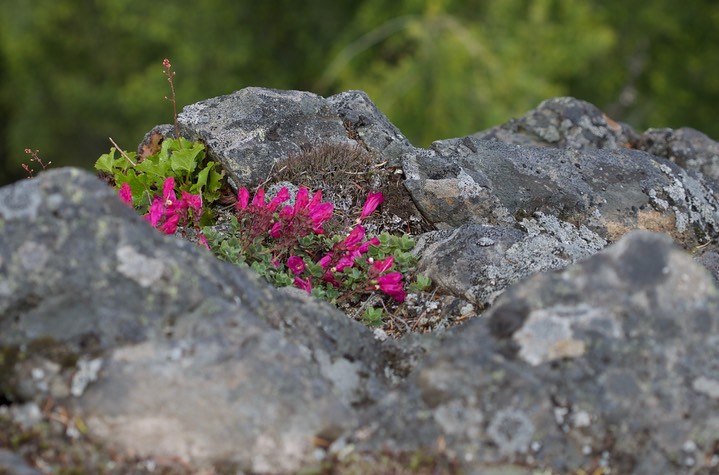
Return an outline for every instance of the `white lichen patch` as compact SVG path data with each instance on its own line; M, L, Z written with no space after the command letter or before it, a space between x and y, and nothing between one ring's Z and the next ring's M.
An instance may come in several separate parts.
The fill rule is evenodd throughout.
M454 400L446 404L440 405L434 412L434 419L442 428L444 433L451 435L463 436L471 440L476 440L481 434L484 421L484 416L482 412L477 409L471 408L468 403L460 400Z
M486 194L483 187L476 183L472 177L468 173L463 170L465 169L461 169L457 177L457 185L459 190L463 196L472 197L480 197Z
M609 337L621 338L621 330L618 322L601 313L598 309L587 307L569 307L557 306L531 312L522 328L514 334L513 338L520 346L519 356L533 366L548 362L556 359L581 357L585 353L586 345L582 338L575 335L574 327L589 328L602 333Z
M523 411L512 409L505 409L496 413L487 430L487 433L499 449L502 454L509 455L517 453L527 453L535 431L534 425L527 415Z
M359 373L360 369L359 365L344 358L338 358L332 361L329 355L323 351L319 350L315 352L315 357L320 366L320 370L323 375L332 382L338 394L346 401L352 401L360 388L361 380Z
M32 241L26 241L17 251L16 255L19 262L20 267L24 270L29 272L42 271L50 256L50 252L46 246Z
M90 359L80 359L77 363L77 370L72 379L71 386L71 394L76 397L80 397L84 392L87 386L98 379L98 374L102 366L103 360L100 358Z
M706 395L714 399L719 399L719 381L701 376L692 381L692 387L695 391Z
M143 287L148 287L161 279L164 269L164 265L162 261L149 257L138 252L131 246L125 245L118 247L116 252L118 263L117 270L123 275L136 282Z
M32 220L36 217L42 201L43 197L37 190L34 184L29 180L22 180L9 186L0 189L0 218L10 221L24 219Z

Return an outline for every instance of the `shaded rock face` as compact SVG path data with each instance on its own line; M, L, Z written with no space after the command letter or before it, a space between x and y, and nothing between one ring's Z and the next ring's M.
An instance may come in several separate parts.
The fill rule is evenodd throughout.
M250 88L186 107L179 119L183 135L204 140L212 157L222 163L238 185L265 178L274 164L317 143L346 143L360 146L404 171L410 197L436 230L417 237L421 271L434 279L438 291L472 302L482 315L444 333L383 341L336 309L298 294L272 289L252 273L221 262L186 241L158 234L92 175L75 169L54 170L0 189L0 407L16 416L54 401L85 422L89 436L118 451L157 457L177 457L189 463L228 462L240 473L294 473L324 458L341 464L365 456L364 472L387 473L377 455L421 454L467 473L711 473L719 468L719 320L719 292L708 268L717 274L717 203L711 180L702 176L711 168L716 142L687 130L638 133L606 117L593 105L567 97L548 100L524 117L474 136L438 141L428 149L413 148L364 93L353 91L326 98L303 92ZM9 452L1 451L0 465L35 472Z

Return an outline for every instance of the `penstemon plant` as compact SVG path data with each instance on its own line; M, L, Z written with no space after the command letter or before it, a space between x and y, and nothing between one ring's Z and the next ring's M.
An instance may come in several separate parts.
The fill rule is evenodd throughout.
M407 296L403 273L410 273L417 259L408 252L415 244L410 237L396 238L387 234L368 238L361 222L373 213L384 199L381 193L369 193L359 216L351 228L335 235L327 235L323 225L332 217L333 205L322 201L322 192L318 191L311 195L307 188L300 187L295 198L294 205L284 205L290 198L289 191L284 187L267 203L264 189L259 187L250 201L250 192L244 187L239 190L234 215L231 219L229 232L220 233L209 226L203 229L210 247L218 257L240 265L250 266L271 283L279 287L292 285L308 293L336 304L345 302L355 304L365 295L380 292L402 303ZM426 279L412 283L415 290L428 285ZM378 308L367 312L375 322Z
M239 188L228 231L218 231L212 205L219 197L224 173L215 162L205 160L205 145L179 137L173 77L169 60L164 60L163 67L172 91L173 112L175 120L175 138L164 138L159 149L141 156L114 148L97 160L95 166L116 188L121 199L140 213L151 226L166 234L180 233L186 238L188 229L193 229L200 245L210 250L217 256L234 264L251 267L276 287L294 286L310 294L337 304L360 305L366 324L374 326L382 324L383 309L366 305L370 296L384 295L399 303L405 300L408 290L415 292L425 290L432 282L420 275L411 283L405 278L414 272L416 257L410 253L415 243L408 235L394 236L387 233L372 237L367 236L363 221L375 212L384 199L383 194L370 192L357 219L345 229L336 233L327 233L324 226L332 217L334 208L331 203L322 201L322 191L311 192L303 186L298 189L293 204L289 204L291 192L285 187L267 201L264 188L259 187L252 197L246 187Z

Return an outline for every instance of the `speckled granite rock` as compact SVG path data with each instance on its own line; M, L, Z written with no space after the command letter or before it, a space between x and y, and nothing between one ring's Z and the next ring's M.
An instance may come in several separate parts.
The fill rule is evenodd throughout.
M719 357L719 293L710 275L664 236L635 231L592 258L558 272L538 274L508 289L485 315L445 337L445 344L433 351L399 388L391 392L365 419L362 426L336 443L336 451L351 445L358 451L420 451L425 455L461 460L466 473L480 474L497 465L509 464L536 470L540 468L558 474L592 472L604 466L604 472L643 474L666 473L706 473L719 467L719 454L715 453L719 426L719 377L715 368Z
M468 224L451 231L436 231L423 234L419 239L416 251L421 257L418 267L420 272L431 277L435 284L483 308L492 303L508 286L536 273L562 268L579 260L595 254L608 244L605 240L585 227L578 228L555 217L537 213L535 217L523 219L518 228L488 225Z
M559 97L546 100L520 118L513 119L504 124L470 135L481 140L494 140L511 144L575 149L598 148L614 149L631 147L639 140L639 135L628 125L616 122L607 116L593 104L570 97Z
M468 223L514 226L524 218L538 212L557 217L576 226L585 226L608 241L613 241L634 228L668 233L686 248L698 246L716 237L719 229L717 214L719 204L711 189L706 186L702 178L690 174L672 162L635 150L608 150L588 149L581 151L518 146L466 137L435 142L428 150L419 149L404 156L403 166L407 179L405 183L419 209L428 220L440 228L452 228Z

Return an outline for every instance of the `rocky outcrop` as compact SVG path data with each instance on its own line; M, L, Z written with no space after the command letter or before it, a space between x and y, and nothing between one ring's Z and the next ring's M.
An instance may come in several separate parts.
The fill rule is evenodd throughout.
M184 461L190 473L202 466L225 467L233 473L292 473L331 464L335 473L401 473L401 461L418 457L439 472L486 473L714 473L719 467L719 376L719 296L716 281L699 262L718 269L716 194L698 167L682 167L717 145L706 138L680 160L675 146L638 150L642 135L607 118L590 105L567 97L548 101L521 119L474 136L435 142L428 150L413 148L362 92L347 92L326 99L309 93L251 88L186 107L181 116L181 131L189 138L201 138L238 184L267 175L273 164L323 141L356 145L404 170L408 193L394 198L412 200L437 230L417 237L421 269L436 281L437 291L474 303L478 316L443 333L386 340L330 306L295 293L274 290L247 271L221 262L186 241L158 234L90 173L72 169L54 170L0 189L0 414L26 424L43 419L51 407L62 407L68 434L88 438L121 453ZM35 468L0 447L0 465L35 474Z

